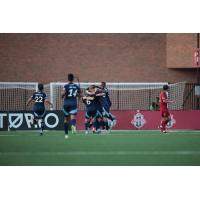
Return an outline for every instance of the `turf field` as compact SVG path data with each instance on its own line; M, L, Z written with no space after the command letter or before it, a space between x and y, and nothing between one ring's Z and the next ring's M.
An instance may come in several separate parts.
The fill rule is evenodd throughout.
M0 132L0 165L21 165L25 166L32 165L48 165L52 166L61 165L89 166L104 165L108 166L149 165L159 166L166 165L180 166L181 165L200 165L200 132L196 131L187 131L173 132L163 135L161 135L159 131L115 131L109 134L89 134L87 135L80 133L74 135L70 135L69 139L65 139L63 132L56 131L52 132L46 132L43 137L34 132Z

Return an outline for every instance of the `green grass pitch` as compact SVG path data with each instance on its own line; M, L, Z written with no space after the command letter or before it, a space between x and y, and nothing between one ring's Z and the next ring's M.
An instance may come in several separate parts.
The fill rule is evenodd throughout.
M175 131L164 135L157 131L113 131L108 134L87 134L79 133L72 135L67 139L64 138L64 133L60 131L50 131L41 136L37 133L28 131L26 132L20 131L22 132L9 131L11 132L0 132L0 166L42 166L55 166L59 165L70 166L144 166L189 166L200 165L200 132L196 131Z

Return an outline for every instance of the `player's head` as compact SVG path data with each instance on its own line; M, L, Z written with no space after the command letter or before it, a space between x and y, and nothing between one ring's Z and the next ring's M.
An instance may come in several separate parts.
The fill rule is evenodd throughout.
M94 85L90 85L92 86L88 86L90 87L88 88L90 92L95 92L96 86Z
M166 91L170 88L169 87L168 85L164 85L163 88L164 91Z
M101 87L104 88L106 87L106 82L101 82Z
M74 78L74 75L71 73L69 73L68 76L68 80L69 82L73 82Z
M44 87L42 83L39 83L38 86L38 90L41 91L45 88Z

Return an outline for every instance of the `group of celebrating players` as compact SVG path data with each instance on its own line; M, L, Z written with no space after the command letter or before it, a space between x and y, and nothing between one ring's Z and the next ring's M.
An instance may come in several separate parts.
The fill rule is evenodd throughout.
M88 134L91 129L93 133L100 133L103 131L109 132L116 123L116 117L110 113L110 108L112 104L110 100L108 90L105 82L101 82L101 85L98 86L94 85L89 86L85 91L83 95L79 86L73 82L74 80L74 74L68 74L68 84L64 85L64 89L61 95L63 99L64 124L65 138L68 138L68 131L70 126L72 133L76 133L76 115L78 111L77 108L78 107L77 102L77 98L80 98L86 107L85 120L85 133ZM43 135L44 126L45 108L45 103L49 104L53 109L53 104L47 99L47 95L43 91L43 84L38 84L38 91L33 93L33 95L29 98L27 102L27 107L31 101L34 101L33 112L34 115L33 124L36 124L40 119L41 123L40 135Z
M116 117L111 114L110 109L112 104L109 97L109 93L105 82L101 82L99 86L95 85L91 85L85 90L85 94L82 94L80 87L74 83L74 75L70 73L68 76L68 84L64 85L64 89L61 96L63 99L64 124L65 138L68 138L68 130L70 126L72 133L76 133L76 117L78 104L77 103L77 98L81 99L86 106L85 121L85 133L88 134L91 129L93 133L100 133L103 131L109 132L116 123L117 122ZM45 103L49 104L53 109L53 104L47 99L47 95L43 91L44 89L43 84L38 84L38 91L33 93L33 95L29 98L27 102L27 107L31 101L34 101L33 111L34 115L33 124L37 124L40 119L41 123L40 135L43 135L44 126L45 108ZM167 104L175 101L173 101L168 99L168 85L164 85L162 90L160 94L160 110L162 119L159 127L162 133L166 133L166 127L167 123L171 120L170 115Z

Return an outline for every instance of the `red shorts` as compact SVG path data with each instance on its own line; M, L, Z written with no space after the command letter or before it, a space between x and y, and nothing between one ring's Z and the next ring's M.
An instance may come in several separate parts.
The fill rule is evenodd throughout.
M169 117L170 115L169 111L167 110L160 110L162 118L163 117Z

